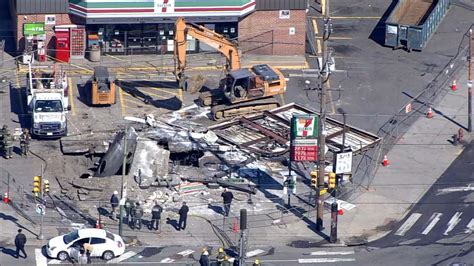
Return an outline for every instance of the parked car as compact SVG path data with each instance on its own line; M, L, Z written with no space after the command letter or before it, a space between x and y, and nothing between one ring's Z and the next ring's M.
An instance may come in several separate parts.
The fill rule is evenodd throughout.
M105 260L109 260L117 256L122 255L125 251L125 245L122 238L118 235L114 234L102 229L88 228L76 230L67 234L55 237L49 240L46 246L46 251L49 257L58 259L62 261L66 260L69 258L78 256L79 251L84 244L88 243L92 245L91 257L101 257Z

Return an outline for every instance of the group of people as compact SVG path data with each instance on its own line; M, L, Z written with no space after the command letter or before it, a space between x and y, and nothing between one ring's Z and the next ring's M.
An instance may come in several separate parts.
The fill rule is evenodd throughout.
M9 130L7 125L3 125L0 131L0 149L2 153L4 158L7 159L13 158L13 147L15 140L16 140L14 135ZM27 156L29 152L29 143L31 139L31 137L28 129L24 128L20 136L20 141L21 155L27 157Z
M129 199L127 199L124 206L125 212L125 219L127 223L132 229L136 229L141 230L142 226L142 221L144 213L141 201L135 202ZM159 230L161 222L161 216L163 209L159 202L155 200L155 204L152 208L151 212L152 218L149 224L149 230ZM187 217L189 210L189 208L184 201L181 207L178 212L179 216L178 228L177 229L178 231L185 230L187 222ZM113 220L116 220L116 213L119 203L118 192L114 191L113 195L112 195L110 200L111 208L111 214L110 218Z
M125 218L127 222L132 229L136 229L141 230L142 226L142 221L144 213L141 201L135 202L129 199L127 199L124 206L125 212ZM157 200L154 205L151 212L152 216L149 226L149 230L159 230L160 228L161 215L163 211L163 209ZM183 202L181 207L178 212L179 216L179 219L177 227L177 231L185 230L187 224L187 220L189 209L185 201ZM231 205L233 198L233 194L226 187L221 195L223 199L223 206L224 216L228 217L230 212ZM118 192L114 191L113 195L112 195L110 200L111 208L111 213L110 218L115 221L117 214L116 214L119 203Z
M230 258L225 252L224 248L220 247L218 250L215 261L216 261L216 265L221 266L229 266L238 265L239 261L238 259L234 259L232 263L230 259ZM211 265L210 262L209 253L207 248L203 248L199 261L200 266L207 266ZM261 265L259 259L255 259L254 263L251 265L256 266L257 266Z

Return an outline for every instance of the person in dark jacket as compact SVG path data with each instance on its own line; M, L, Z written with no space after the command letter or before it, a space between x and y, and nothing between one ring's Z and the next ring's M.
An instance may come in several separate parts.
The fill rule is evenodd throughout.
M150 225L150 230L158 230L160 226L161 212L162 214L163 208L159 205L158 201L156 201L154 206L152 209L152 219Z
M179 216L178 231L182 229L183 230L185 230L187 221L187 215L189 211L189 207L186 204L186 202L184 202L183 201L182 206L179 211Z
M139 230L141 230L142 225L143 209L141 206L141 202L137 202L135 207L133 210L132 214L134 222L134 228L136 228Z
M124 205L126 217L125 218L126 221L129 226L131 225L131 221L132 211L134 204L134 202L129 199L126 199L125 206Z
M225 188L223 193L221 195L223 199L224 210L224 214L227 218L228 217L230 210L231 205L233 198L233 193L227 190L229 189Z
M27 255L24 248L27 241L26 236L22 233L22 229L18 229L18 233L15 238L16 254L15 258L19 258L20 251L24 254L24 258L27 258Z
M209 258L209 254L206 248L203 248L203 250L201 256L199 260L200 266L208 266L210 265Z
M117 194L118 196L118 191L114 191L112 196L111 197L110 202L112 210L111 213L111 219L114 220L116 219L116 208L117 208L119 204L119 200Z

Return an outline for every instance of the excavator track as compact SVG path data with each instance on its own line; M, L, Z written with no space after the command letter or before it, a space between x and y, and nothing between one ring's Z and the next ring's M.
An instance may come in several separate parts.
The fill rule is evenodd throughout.
M238 103L230 105L220 104L222 105L216 105L211 108L211 116L214 121L218 121L230 119L247 115L259 113L276 108L280 106L279 102L273 97L268 97L266 98L258 99L256 100Z

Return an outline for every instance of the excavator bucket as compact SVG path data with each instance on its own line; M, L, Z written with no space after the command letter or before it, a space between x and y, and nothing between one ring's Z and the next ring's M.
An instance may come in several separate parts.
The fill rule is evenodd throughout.
M196 75L198 76L188 77L186 78L184 86L184 90L189 92L190 94L194 94L200 91L204 84L205 84L206 80L202 75Z

